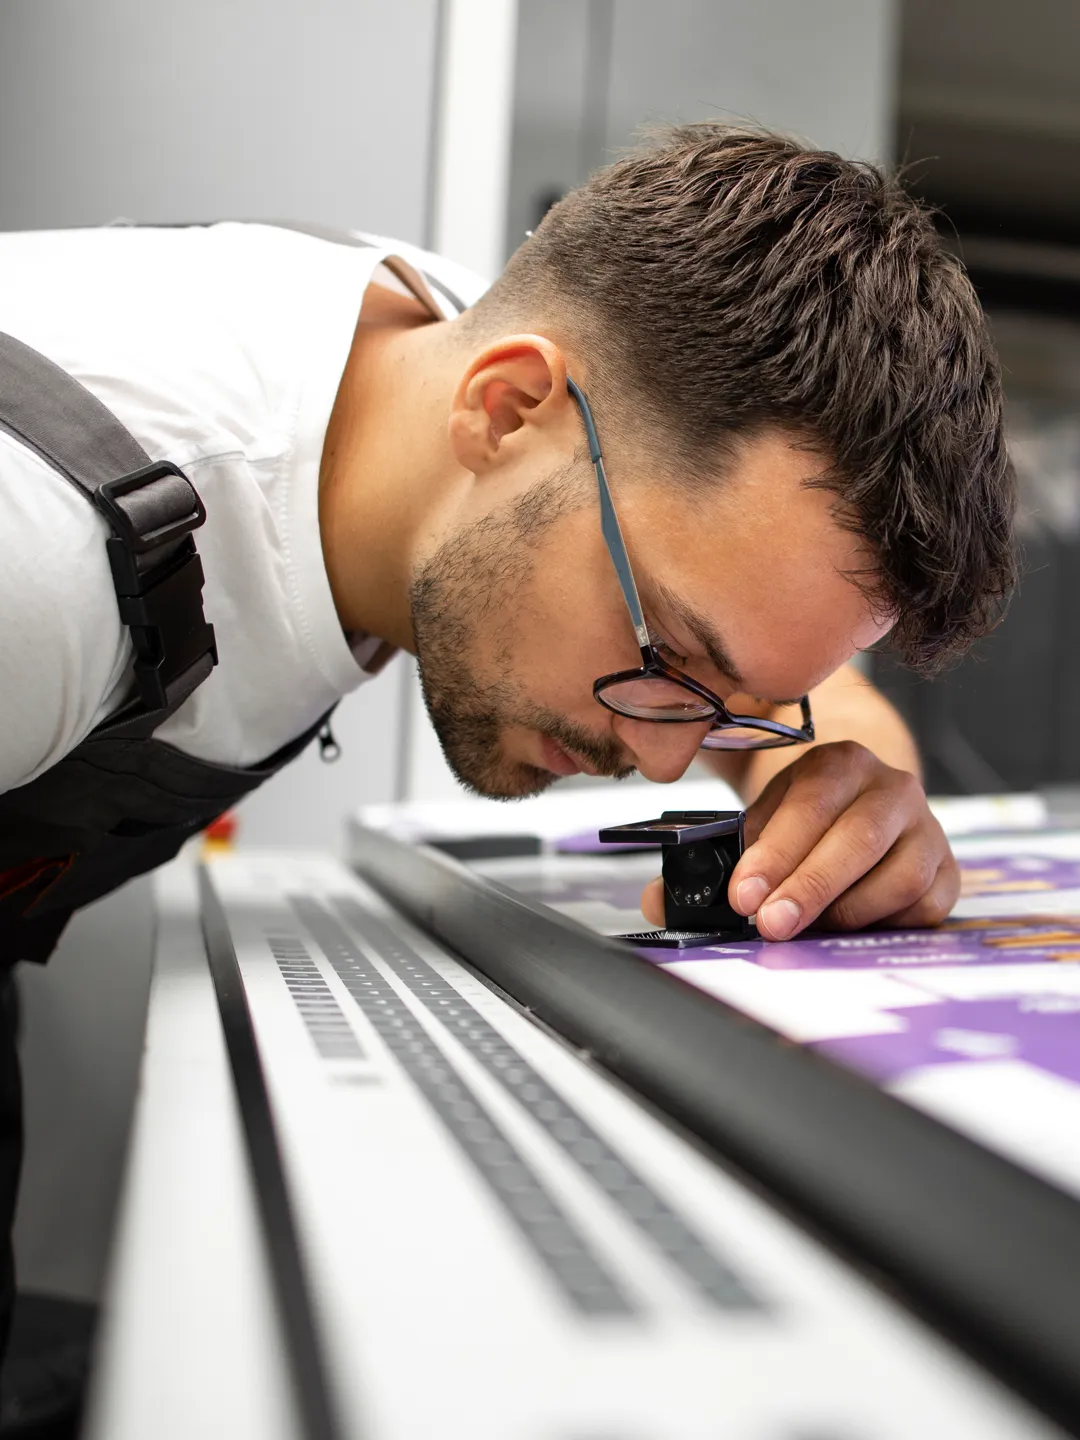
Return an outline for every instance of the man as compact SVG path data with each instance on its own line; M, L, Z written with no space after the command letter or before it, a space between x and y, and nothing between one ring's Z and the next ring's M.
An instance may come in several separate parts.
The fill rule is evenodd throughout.
M731 901L774 940L810 924L937 923L957 898L958 871L921 790L914 744L896 714L848 662L887 633L911 663L932 669L990 628L1012 583L1013 482L1003 443L998 368L972 288L921 211L878 171L767 134L705 124L678 129L603 171L554 208L491 289L458 319L439 304L446 266L391 242L363 249L262 226L78 232L0 238L0 327L76 376L127 427L151 458L179 466L207 509L197 537L219 662L181 703L133 698L132 644L105 549L115 525L27 444L0 432L0 585L6 622L0 657L0 929L8 960L47 955L69 909L172 852L184 837L286 760L393 646L418 654L427 703L449 761L464 784L485 795L525 796L576 770L675 781L702 749L751 803L748 848L732 880ZM598 433L629 570L602 519L588 427ZM661 919L656 888L644 897L650 919ZM782 740L802 748L725 749Z

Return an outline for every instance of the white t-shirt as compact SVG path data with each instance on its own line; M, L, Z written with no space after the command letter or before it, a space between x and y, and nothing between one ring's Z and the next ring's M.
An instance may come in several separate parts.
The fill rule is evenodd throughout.
M375 236L375 248L356 248L270 226L228 223L205 227L0 233L0 327L59 364L101 399L154 459L172 461L187 473L207 508L207 522L195 535L205 574L204 612L215 628L220 664L156 735L192 756L233 765L255 764L298 735L366 677L361 665L375 646L347 642L336 613L320 546L317 499L322 444L368 283L400 284L382 264L390 255L420 267L471 304L485 288L477 276L411 247ZM31 780L70 751L132 692L130 635L120 623L105 543L109 528L82 493L15 439L0 430L0 793ZM436 314L455 313L437 289L423 291Z

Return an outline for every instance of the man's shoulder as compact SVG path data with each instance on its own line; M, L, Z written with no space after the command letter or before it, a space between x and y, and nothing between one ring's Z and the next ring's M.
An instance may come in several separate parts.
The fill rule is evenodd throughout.
M171 228L121 226L0 236L0 327L35 348L93 391L153 457L184 465L226 453L257 459L289 449L294 416L325 351L333 348L339 330L351 335L365 283L362 273L351 297L338 275L350 267L341 259L312 265L311 238L268 226L231 223Z

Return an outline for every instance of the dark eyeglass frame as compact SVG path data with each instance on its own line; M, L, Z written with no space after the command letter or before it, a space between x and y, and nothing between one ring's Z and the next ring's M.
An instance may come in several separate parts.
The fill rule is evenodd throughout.
M598 484L602 531L640 648L642 666L602 676L593 683L594 699L616 714L629 714L604 698L604 691L612 686L653 676L677 684L708 704L714 712L712 727L703 739L701 749L724 748L748 750L808 743L814 739L814 727L807 695L800 700L803 725L798 729L763 717L737 715L729 711L720 697L689 675L661 659L651 641L608 482L591 407L582 389L567 375L567 389L581 413ZM761 742L728 746L724 745L723 732L729 728L761 731ZM702 723L706 716L636 716L630 716L648 723Z

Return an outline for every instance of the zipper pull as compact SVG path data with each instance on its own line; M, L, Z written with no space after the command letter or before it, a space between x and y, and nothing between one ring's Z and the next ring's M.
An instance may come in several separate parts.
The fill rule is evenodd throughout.
M328 764L336 762L341 756L341 749L333 734L328 717L323 723L317 734L321 760Z

